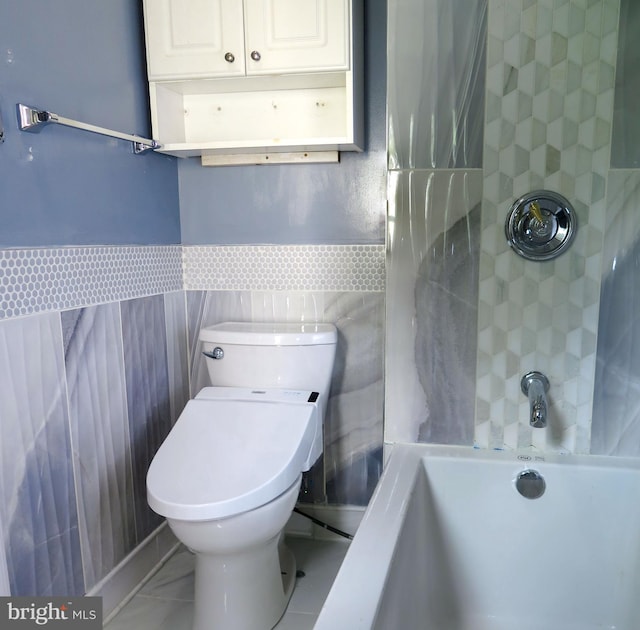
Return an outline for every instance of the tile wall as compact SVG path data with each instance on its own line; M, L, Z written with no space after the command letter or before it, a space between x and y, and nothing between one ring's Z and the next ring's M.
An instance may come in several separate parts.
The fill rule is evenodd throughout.
M325 434L325 456L306 477L302 501L366 504L380 473L382 436L384 276L383 246L223 247L184 248L168 247L92 247L0 251L0 373L6 376L0 380L0 522L4 545L0 545L0 588L15 595L82 594L94 588L163 521L147 507L144 481L150 461L190 396L206 381L196 342L199 326L232 317L245 320L332 321L339 329L338 355Z
M601 0L593 2L529 2L522 0L489 3L488 58L479 302L476 408L476 442L482 447L532 448L589 453L606 200L606 182L610 161L618 32L619 0ZM579 223L574 243L566 254L550 262L531 262L514 255L504 237L504 223L513 201L528 191L552 189L572 201ZM535 431L528 423L529 404L520 390L520 377L531 370L543 371L553 385L549 393L551 422L547 431Z
M629 0L490 0L475 14L457 3L392 0L389 5L389 68L389 85L390 175L387 278L387 371L385 439L585 453L638 454L635 437L640 434L640 412L636 402L640 372L635 351L639 208L636 139L640 129L631 103L637 81L637 25L640 21L640 5ZM509 250L503 233L509 206L518 196L545 187L570 198L578 214L578 235L572 249L554 262L526 262ZM486 76L456 62L444 37L424 38L430 54L416 55L403 34L422 25L407 25L408 16L421 16L424 9L460 48L486 41ZM539 369L551 378L549 430L530 430L527 401L520 391L520 376L531 369ZM448 111L466 129L480 129L482 150L470 160L451 160L458 135ZM432 92L449 94L450 109L435 107ZM448 73L434 68L428 59L444 58ZM443 145L451 148L443 153L432 149ZM472 105L464 99L477 95Z
M338 344L325 427L324 456L305 477L301 501L366 506L381 471L383 421L384 273L384 247L378 245L322 246L292 246L184 247L187 299L192 395L207 383L206 367L199 348L197 332L201 327L226 320L333 322L338 330Z
M390 0L388 25L389 207L388 217L385 440L473 444L475 389L480 215L482 196L482 156L486 54L487 0L476 2L433 0Z
M154 450L171 427L170 403L179 408L188 397L186 343L179 350L176 343L184 334L185 310L180 247L64 248L45 250L8 250L0 251L0 372L5 376L0 381L0 509L9 588L14 595L80 594L90 590L156 528L160 520L147 508L143 480Z

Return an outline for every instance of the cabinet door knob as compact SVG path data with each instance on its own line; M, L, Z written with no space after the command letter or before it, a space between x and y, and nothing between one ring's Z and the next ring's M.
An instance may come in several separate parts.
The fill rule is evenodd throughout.
M227 52L224 57L227 62L232 63L235 61L235 57L231 52Z
M260 61L261 57L261 54L257 51L255 50L250 53L250 56L253 61Z

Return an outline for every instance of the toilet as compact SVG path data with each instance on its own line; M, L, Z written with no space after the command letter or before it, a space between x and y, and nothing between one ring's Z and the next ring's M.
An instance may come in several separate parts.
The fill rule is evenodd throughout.
M309 470L322 453L323 424L335 354L337 333L332 324L279 324L227 322L201 329L199 337L212 386L203 388L187 405L153 459L147 474L147 494L150 507L165 518L177 538L195 553L194 630L270 630L282 617L294 587L296 570L295 559L282 540L282 532L296 504L303 472Z

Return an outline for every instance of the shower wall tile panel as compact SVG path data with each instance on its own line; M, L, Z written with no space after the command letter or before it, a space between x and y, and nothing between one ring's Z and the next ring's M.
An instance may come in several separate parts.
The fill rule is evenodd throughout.
M326 293L324 301L324 320L334 323L338 330L338 342L330 396L324 430L324 470L328 503L336 505L367 505L382 471L383 416L384 396L384 310L385 298L382 293L344 293Z
M474 422L479 246L479 228L483 178L481 170L419 170L389 173L389 194L387 288L385 441L473 444Z
M640 168L640 120L637 114L640 91L640 38L640 3L635 0L621 0L620 13L620 26L616 75L613 128L612 153L612 168Z
M637 334L638 314L640 310L640 289L638 285L638 274L640 267L640 170L610 171L607 198L607 229L604 242L603 277L600 298L600 311L592 427L591 453L621 456L640 456L640 339Z
M136 539L138 544L162 522L162 518L148 507L146 499L146 474L152 459L171 428L171 414L169 380L167 366L167 346L164 302L163 295L125 301L121 303L121 309L128 411L132 461L136 525Z
M11 591L12 595L78 595L83 593L82 564L72 465L72 454L68 420L61 328L59 314L46 314L35 317L0 322L0 418L0 512Z
M200 343L197 339L197 332L201 327L227 320L246 321L330 322L336 325L339 337L330 397L325 424L323 457L305 477L301 497L302 501L362 505L367 503L381 471L383 388L384 294L380 292L337 292L257 291L201 291L187 292L190 332L192 396L209 382Z
M484 92L486 62L487 0L468 1L464 0L390 0L388 11L389 54L388 59L388 100L389 169L482 168Z
M605 209L605 186L610 157L619 0L556 2L549 0L489 0L487 92L479 298L478 353L476 400L476 443L481 447L589 452ZM525 261L509 250L504 235L504 221L512 201L528 191L544 188L558 191L572 202L578 215L579 230L571 250L554 261L541 263ZM520 376L533 369L542 371L551 379L549 431L532 431L528 423L528 404L520 389Z
M64 344L74 469L76 478L80 533L84 564L85 590L89 590L112 570L136 545L133 487L129 441L129 434L120 313L119 304L113 303L62 312L61 316Z

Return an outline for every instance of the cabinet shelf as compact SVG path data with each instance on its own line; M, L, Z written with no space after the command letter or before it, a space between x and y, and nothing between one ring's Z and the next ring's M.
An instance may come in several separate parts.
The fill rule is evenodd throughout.
M238 154L248 154L247 163L268 163L288 160L281 154L291 154L291 161L315 161L307 153L317 153L318 162L329 160L329 152L361 150L363 137L361 35L355 36L351 29L362 27L361 0L282 0L277 4L264 0L244 0L246 25L243 36L237 5L226 0L199 0L197 6L210 5L211 17L220 16L211 33L198 22L196 40L189 24L195 24L199 12L184 13L184 0L174 6L175 0L145 0L150 101L153 133L162 144L161 152L180 157L207 156L216 158L202 161L207 164L224 164L224 155L230 155L229 164L239 163ZM229 39L223 25L233 22L240 31L239 38L259 39L265 54L257 55L259 68L250 66L249 52L238 53L246 67L239 75L236 70L238 58L231 62L220 61Z

